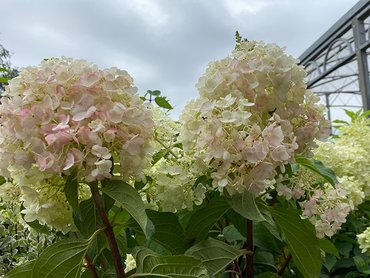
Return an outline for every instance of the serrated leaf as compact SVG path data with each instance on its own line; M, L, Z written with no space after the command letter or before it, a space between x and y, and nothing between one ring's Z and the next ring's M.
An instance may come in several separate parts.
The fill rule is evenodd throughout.
M245 191L241 194L237 194L233 195L229 201L230 204L233 210L241 215L247 219L255 221L265 221L265 219L259 210L255 202L255 198L253 194L247 191Z
M160 244L169 250L173 254L182 254L186 250L184 236L184 232L178 220L177 215L172 213L166 212L160 212L149 210L147 210L147 214L149 218L155 226L155 232L152 237L152 239Z
M89 246L89 240L71 240L69 241L61 241L54 244L48 247L44 250L36 261L33 268L33 277L54 278L75 278L80 277L82 264L86 253Z
M325 253L330 254L336 256L339 260L340 256L339 253L336 247L331 241L326 238L321 238L323 239L319 239L319 245L320 247Z
M210 238L195 245L186 251L185 255L193 257L201 261L206 267L208 271L211 275L216 275L223 271L230 263L239 257L245 254L245 250L239 250L221 241L214 239Z
M150 238L154 231L154 226L148 217L145 211L145 206L137 190L128 184L120 180L103 180L102 183L103 186L102 191L122 205L130 214L136 221L140 226L144 233L147 238Z
M167 109L173 109L173 108L170 103L169 103L165 97L160 97L158 96L154 98L155 102L159 107Z
M35 263L35 261L29 261L31 262L27 262L18 266L7 273L5 274L4 278L32 278L32 270Z
M196 211L191 217L187 224L185 231L185 235L186 239L190 242L198 242L206 238L209 231L214 225L230 208L229 204L225 198L214 198L208 203L203 207Z
M296 157L296 162L301 165L307 168L308 168L321 176L328 182L333 186L338 183L338 181L335 174L331 169L327 167L320 161L303 157Z
M95 231L96 230L97 218L97 214L95 206L95 204L92 198L80 202L79 207L80 213L80 217L78 217L74 216L74 222L76 226L82 235L83 235L87 238L91 236Z
M78 217L80 217L80 212L78 198L78 187L79 185L77 177L77 168L73 168L69 176L66 177L66 180L64 188L65 195L68 202L72 208L73 209L73 213Z
M135 247L132 253L135 258L137 266L137 274L132 275L131 277L157 277L180 278L205 278L209 277L207 270L200 261L192 257L186 256L163 256L159 255L148 249L143 247ZM140 276L140 274L145 274L148 276ZM161 276L155 276L157 275L163 275Z
M308 220L301 219L297 210L273 207L271 213L276 222L277 225L283 234L288 245L288 247L292 255L293 261L299 270L305 278L319 278L322 264L321 252L318 240L316 236L314 228Z

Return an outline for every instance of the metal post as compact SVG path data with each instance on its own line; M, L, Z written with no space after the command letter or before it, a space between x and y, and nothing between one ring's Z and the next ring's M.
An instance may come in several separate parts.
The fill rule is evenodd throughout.
M369 71L368 67L367 58L366 47L362 47L366 42L366 36L364 24L363 20L356 17L352 19L353 34L354 36L355 49L358 67L358 73L359 87L362 94L363 106L364 111L370 110L370 90Z
M329 121L331 121L331 117L330 104L329 98L330 94L325 94L325 99L327 110L327 116Z

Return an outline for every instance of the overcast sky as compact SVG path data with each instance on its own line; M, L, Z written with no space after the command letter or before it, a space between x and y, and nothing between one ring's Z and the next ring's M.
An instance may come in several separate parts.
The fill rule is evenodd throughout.
M295 57L299 56L355 4L357 0L166 0L0 0L1 15L0 34L0 43L13 53L12 64L19 67L37 65L44 58L66 56L85 59L95 63L103 68L114 66L127 70L133 77L136 85L142 94L149 89L158 89L169 98L175 109L171 116L176 118L187 101L197 96L195 85L198 79L204 72L209 61L223 58L228 55L234 46L234 35L236 30L250 40L262 40L276 43L287 48L287 52Z

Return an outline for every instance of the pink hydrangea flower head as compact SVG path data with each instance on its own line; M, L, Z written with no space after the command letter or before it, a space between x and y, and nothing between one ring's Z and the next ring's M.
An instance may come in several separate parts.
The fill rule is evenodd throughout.
M58 177L70 174L71 169L77 168L79 182L84 183L110 178L113 165L117 166L113 170L127 180L131 177L142 177L143 169L149 158L154 126L150 109L144 106L133 84L133 80L127 72L116 68L102 70L87 61L62 57L45 60L38 66L23 68L18 76L10 81L0 105L0 155L7 160L0 162L0 175L14 179L11 165L29 171L38 171L41 176ZM31 188L33 185L21 184Z

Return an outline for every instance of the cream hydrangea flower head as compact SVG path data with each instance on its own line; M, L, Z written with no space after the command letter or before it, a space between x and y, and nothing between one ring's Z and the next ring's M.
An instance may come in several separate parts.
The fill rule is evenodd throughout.
M362 253L366 253L370 255L370 227L368 227L365 231L357 236L358 241L360 249L362 250Z
M306 75L303 67L297 65L295 59L285 54L283 49L275 45L254 41L240 43L230 56L224 59L210 63L204 76L200 77L197 87L201 96L188 103L180 117L183 127L180 139L184 146L184 150L195 157L208 163L211 169L214 187L220 190L227 189L230 194L247 190L257 194L263 191L266 186L266 181L274 177L276 167L287 163L294 162L294 155L308 152L314 144L314 139L320 139L329 136L329 125L323 114L323 107L316 103L320 100L306 89L304 80Z
M153 136L153 122L150 109L145 108L133 84L133 80L127 72L116 68L101 70L89 62L62 57L43 61L39 66L24 68L17 77L10 81L0 105L0 154L2 158L0 162L0 175L17 180L18 172L33 172L32 177L41 177L34 182L18 184L34 190L40 201L47 191L63 191L63 182L50 183L52 179L60 179L62 175L69 175L72 168L77 168L79 182L86 183L111 177L112 160L121 166L114 170L125 179L143 176L142 168L148 161L148 154ZM26 212L31 214L31 210L35 212L36 220L40 206L48 207L40 203L25 201ZM59 202L66 202L65 198L60 195ZM52 224L44 219L45 224Z

